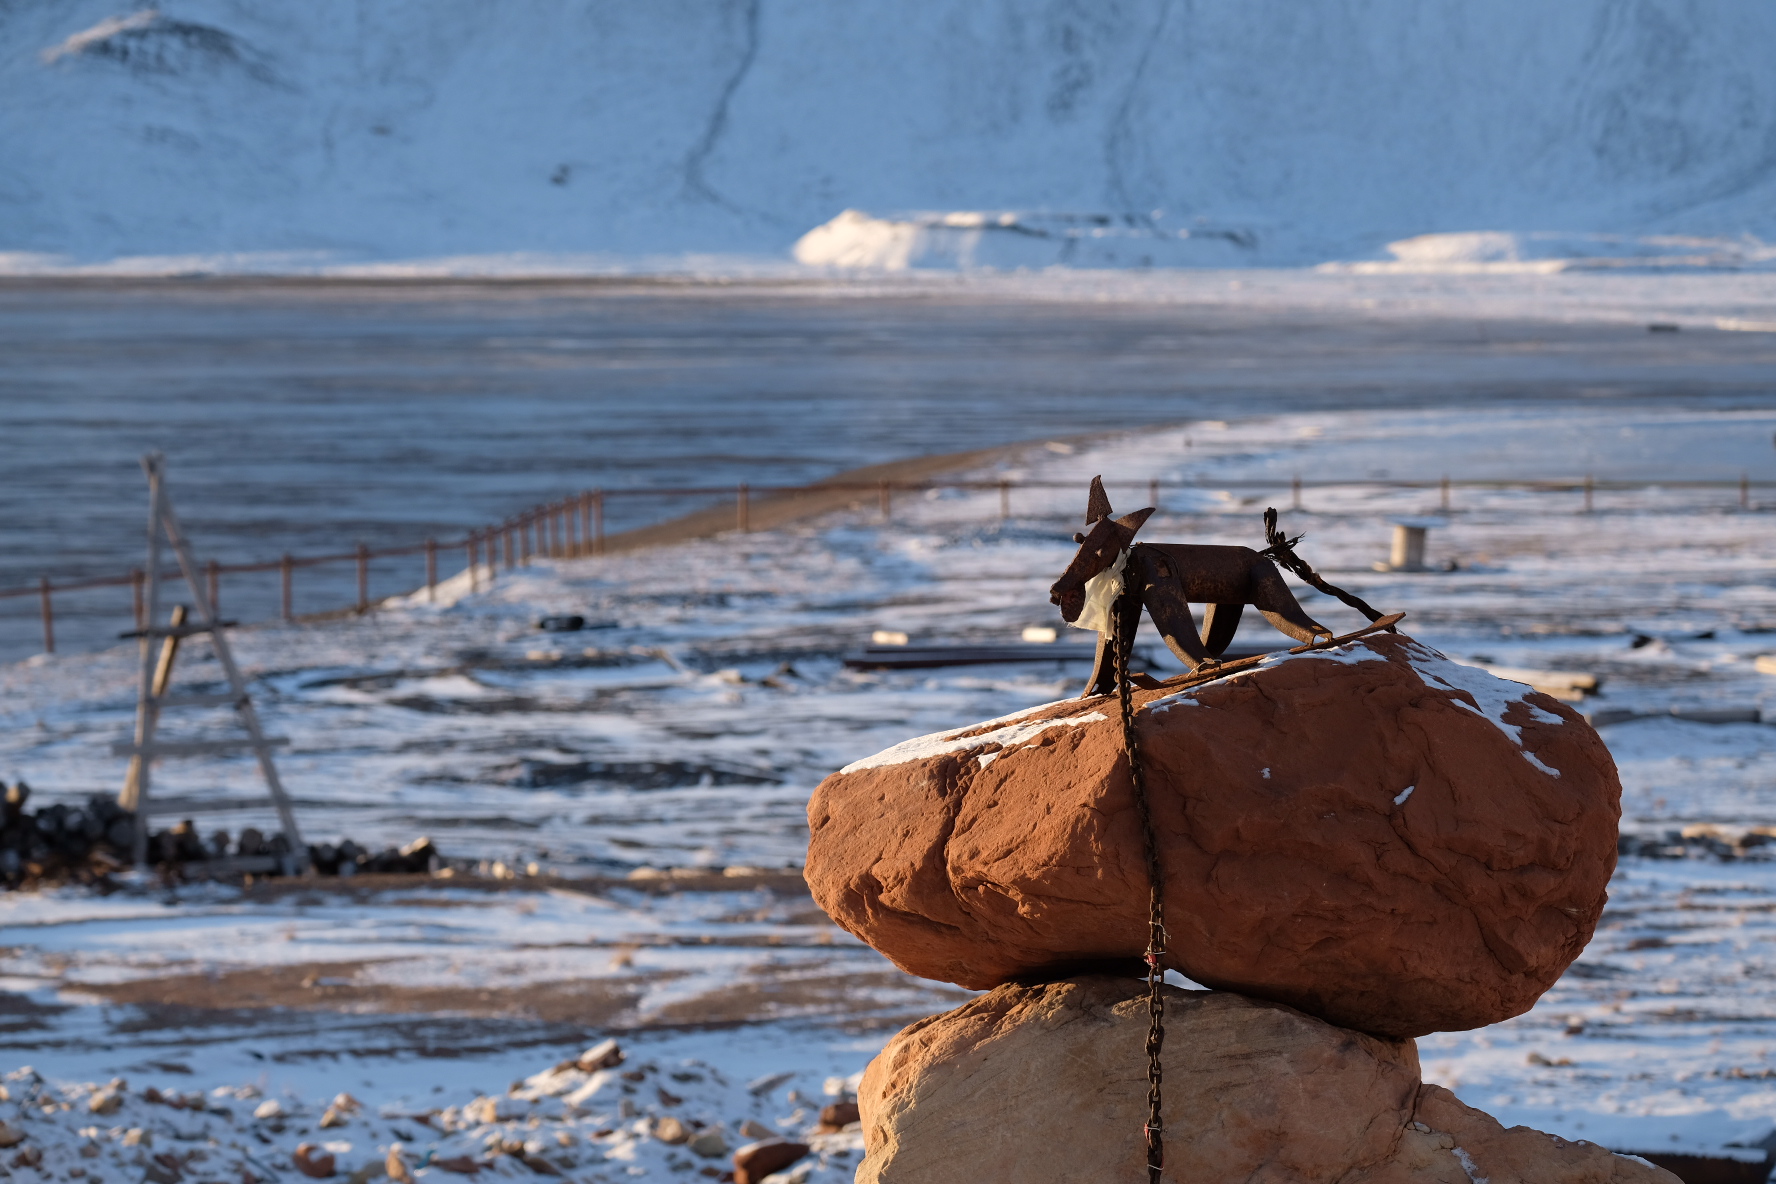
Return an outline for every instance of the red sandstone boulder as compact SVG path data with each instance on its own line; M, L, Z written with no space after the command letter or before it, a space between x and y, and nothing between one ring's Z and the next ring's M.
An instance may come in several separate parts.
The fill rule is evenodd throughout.
M1142 754L1165 866L1169 966L1203 984L1289 1004L1345 1027L1396 1037L1483 1026L1526 1011L1586 945L1602 909L1615 858L1620 786L1612 759L1594 730L1559 701L1452 661L1403 635L1377 634L1332 651L1279 656L1254 669L1185 690L1136 692ZM833 919L911 973L981 989L1138 955L1144 947L1147 880L1114 697L1055 703L1010 717L904 743L828 776L809 802L811 837L806 876L816 899Z
M1412 1042L1383 1040L1333 1027L1291 1009L1223 993L1168 990L1164 1059L1165 1180L1186 1184L1250 1181L1254 1184L1516 1184L1677 1184L1676 1177L1643 1161L1522 1127L1507 1129L1439 1087L1422 1085ZM1147 1013L1144 982L1085 975L1036 987L1007 986L901 1031L867 1068L859 1095L867 1146L856 1184L1064 1184L1145 1179L1141 1128L1146 1119Z

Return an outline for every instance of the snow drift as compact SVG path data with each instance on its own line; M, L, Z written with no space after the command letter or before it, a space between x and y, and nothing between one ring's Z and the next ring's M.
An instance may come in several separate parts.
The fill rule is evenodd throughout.
M1757 0L1584 0L1553 7L1515 0L1479 7L1453 0L1343 0L1304 7L1279 0L1025 4L1002 0L866 0L841 7L772 0L468 4L455 0L320 0L297 6L171 0L155 10L104 0L45 0L0 9L0 249L29 265L141 255L252 253L294 270L314 261L507 252L580 256L585 267L706 253L786 260L799 237L855 209L848 234L803 240L798 257L831 265L1214 265L1380 259L1388 242L1472 231L1708 239L1701 266L1754 264L1776 225L1776 9ZM972 227L916 210L1060 211L985 215ZM1670 262L1639 247L1605 257ZM1442 266L1421 250L1405 266Z

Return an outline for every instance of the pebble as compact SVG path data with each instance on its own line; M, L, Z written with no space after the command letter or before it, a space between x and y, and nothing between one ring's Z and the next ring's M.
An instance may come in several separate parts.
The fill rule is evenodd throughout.
M728 1146L720 1131L712 1128L700 1132L688 1140L687 1147L694 1153L705 1158L720 1158L728 1152Z
M333 1154L322 1151L313 1144L303 1143L295 1151L292 1156L293 1165L304 1175L316 1179L331 1177L336 1174L336 1158Z

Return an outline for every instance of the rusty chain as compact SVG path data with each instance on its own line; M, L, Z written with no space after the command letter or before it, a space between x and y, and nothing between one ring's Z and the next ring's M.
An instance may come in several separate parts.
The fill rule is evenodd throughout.
M1162 957L1165 953L1166 935L1163 920L1163 870L1140 758L1128 666L1131 646L1123 643L1124 624L1128 614L1141 612L1140 598L1131 595L1130 585L1134 563L1125 569L1107 642L1111 648L1114 676L1118 691L1124 744L1128 759L1131 784L1142 829L1150 893L1147 949L1145 953L1150 1021L1146 1049L1148 1056L1148 1118L1143 1128L1149 1184L1160 1184L1164 1162L1162 1104L1163 1070L1161 1052L1165 1036ZM1135 630L1127 630L1131 639Z
M1288 537L1278 526L1277 512L1275 508L1266 508L1263 518L1268 546L1258 553L1272 559L1318 590L1337 599L1360 612L1372 623L1384 615L1356 596L1327 582L1304 560L1295 553L1294 546L1304 536ZM1387 631L1396 632L1390 625Z

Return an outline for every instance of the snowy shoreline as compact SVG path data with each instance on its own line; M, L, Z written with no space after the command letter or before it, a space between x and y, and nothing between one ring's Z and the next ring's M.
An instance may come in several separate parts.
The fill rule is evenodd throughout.
M437 603L398 601L360 619L238 631L268 725L293 738L283 774L318 840L330 824L367 842L430 833L446 853L608 881L591 894L518 878L496 894L434 880L424 889L281 893L264 899L206 886L97 898L77 893L11 894L0 901L0 976L31 1064L63 1088L123 1076L135 1087L290 1090L312 1109L345 1087L373 1109L423 1101L436 1048L462 1047L447 1090L523 1076L610 1028L652 1060L701 1059L735 1082L794 1068L807 1083L857 1072L895 1024L955 1004L949 988L908 978L831 926L806 898L743 887L654 892L624 886L633 868L800 866L807 795L825 773L902 741L1075 694L1085 670L1064 662L915 671L853 671L839 657L879 628L929 640L1004 641L1051 619L1045 588L1064 563L1092 473L1189 474L1145 528L1152 538L1251 543L1263 505L1217 482L1294 471L1362 472L1460 455L1472 466L1747 465L1767 451L1776 411L1598 407L1492 413L1451 408L1410 412L1323 412L1150 431L1012 457L980 473L1078 482L1078 493L1029 494L1001 521L996 492L941 491L898 505L888 525L868 506L785 527L595 560L539 561L476 591L456 576ZM1314 487L1283 525L1307 533L1301 552L1373 604L1406 611L1408 632L1459 660L1517 670L1589 671L1603 687L1581 705L1664 714L1604 729L1624 779L1623 832L1653 838L1694 827L1729 836L1776 823L1776 731L1759 723L1699 724L1668 710L1775 706L1756 658L1776 652L1776 563L1766 545L1771 504L1740 509L1733 491L1664 488L1600 491L1590 515L1574 493L1462 489L1430 539L1430 573L1382 573L1393 518L1429 511L1437 491ZM1744 859L1623 857L1599 935L1567 976L1527 1015L1477 1032L1436 1034L1419 1042L1427 1078L1509 1122L1615 1146L1715 1152L1776 1129L1774 862L1752 847ZM129 728L136 653L121 648L0 667L0 768L31 781L45 800L104 788L117 774L106 745ZM168 793L238 799L255 790L249 766L217 759L166 770ZM200 981L262 997L235 1012L175 1007ZM540 633L536 617L569 611L618 624L595 633ZM194 1069L182 1084L134 1067L171 1058ZM200 690L213 675L196 645L182 685Z

